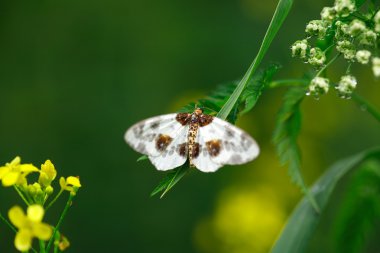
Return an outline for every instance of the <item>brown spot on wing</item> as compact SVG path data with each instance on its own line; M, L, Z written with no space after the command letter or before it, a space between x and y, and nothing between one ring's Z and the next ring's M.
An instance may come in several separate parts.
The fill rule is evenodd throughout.
M222 144L220 140L211 140L207 142L206 141L206 146L209 154L213 157L218 156L222 148Z
M191 118L191 114L187 113L179 113L176 115L176 119L180 124L185 125L187 125L189 122Z
M156 140L156 149L161 152L165 150L172 141L173 139L171 137L167 135L159 134L159 135Z
M139 139L143 135L144 123L141 123L132 128L135 138Z
M228 138L233 138L235 135L234 131L229 127L227 125L225 128L225 136Z
M159 121L154 121L156 122L153 122L150 126L151 129L155 129L159 127L160 124Z
M186 157L187 155L188 149L187 151L188 147L187 149L187 143L183 143L178 145L178 149L177 149L180 156Z
M242 133L241 136L241 146L245 149L251 148L249 147L253 145L252 139L248 134L244 133Z
M195 143L193 149L192 159L193 158L197 158L199 156L201 149L201 145L199 143Z
M203 113L200 117L199 115L199 124L201 127L205 126L209 124L213 121L213 116L204 114Z

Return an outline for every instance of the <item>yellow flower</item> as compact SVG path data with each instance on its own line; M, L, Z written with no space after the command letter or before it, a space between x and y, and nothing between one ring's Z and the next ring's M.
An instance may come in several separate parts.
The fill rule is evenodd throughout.
M81 186L80 182L79 177L70 176L66 179L63 177L61 177L59 182L60 182L61 189L70 191L72 193L70 194L75 194L75 190L81 187Z
M36 167L31 164L20 164L21 160L18 156L17 157L13 159L10 163L6 163L6 165L1 167L0 168L0 179L2 182L3 186L7 187L10 186L17 184L21 184L26 183L26 178L25 178L29 173L39 171Z
M26 216L21 207L17 206L12 207L9 211L8 214L10 220L18 229L15 239L14 243L16 248L20 251L28 251L31 247L33 238L36 237L41 240L49 240L52 234L52 228L48 224L41 222L43 218L44 214L44 208L40 205L32 205L28 207Z
M70 246L70 242L69 241L65 236L61 235L60 237L60 241L58 241L58 248L61 250L59 251L63 251L65 250Z
M54 166L50 160L46 160L44 164L41 165L41 167L39 179L39 183L44 186L46 187L50 185L51 183L55 178L57 174L57 172Z

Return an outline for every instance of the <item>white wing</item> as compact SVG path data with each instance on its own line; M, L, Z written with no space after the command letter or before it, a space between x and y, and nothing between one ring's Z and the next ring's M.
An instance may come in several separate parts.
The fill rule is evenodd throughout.
M193 160L194 165L200 170L206 172L211 172L215 171L222 166L226 164L234 165L248 162L256 158L259 153L259 148L255 140L242 130L227 122L215 117L211 123L198 129L198 140L200 147L199 156Z
M136 151L149 156L148 157L158 170L169 170L184 164L187 158L187 154L185 150L188 128L187 124L184 126L176 120L176 114L168 114L147 119L136 124L127 130L125 137L126 142Z
M199 153L197 157L194 157L192 161L196 168L203 172L214 172L218 169L223 166L222 164L214 162L209 154L205 145L206 141L204 135L200 134L199 130L201 129L199 127L196 140L199 144Z

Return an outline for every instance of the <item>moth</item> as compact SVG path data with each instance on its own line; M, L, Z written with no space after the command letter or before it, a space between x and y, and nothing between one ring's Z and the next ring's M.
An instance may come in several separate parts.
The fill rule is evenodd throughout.
M146 155L155 167L159 170L164 171L173 169L182 165L189 159L190 167L195 167L203 172L214 172L224 165L234 165L246 163L256 158L259 153L259 148L255 140L242 130L235 126L221 119L210 115L204 114L202 108L196 108L193 113L176 113L158 116L147 119L137 123L128 129L125 134L125 141L136 151Z

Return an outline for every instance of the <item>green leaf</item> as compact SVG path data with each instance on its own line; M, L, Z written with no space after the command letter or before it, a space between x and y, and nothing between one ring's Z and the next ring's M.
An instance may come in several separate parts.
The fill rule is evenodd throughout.
M290 217L285 227L277 240L273 246L271 252L274 253L300 253L305 252L307 246L318 224L321 215L316 214L310 202L305 196L300 202ZM311 192L315 197L322 211L323 211L336 185L342 177L355 168L368 158L373 158L380 159L380 147L375 147L377 148L367 150L337 162L330 167L318 180L311 188Z
M136 161L137 162L143 161L148 159L148 156L147 155L143 155L139 157Z
M348 187L345 190L345 195L338 209L339 210L332 226L335 230L334 242L336 244L334 252L343 252L348 253L361 252L365 252L366 240L376 233L376 221L380 220L380 162L375 160L368 160L357 169L350 180Z
M301 118L300 105L305 95L305 88L290 88L285 95L284 102L278 114L276 126L274 133L273 140L276 146L280 160L283 165L288 164L288 172L291 179L296 185L298 185L311 202L316 212L319 212L319 207L312 195L310 193L303 179L301 172L301 157L299 148L297 143L297 139L299 135L301 124Z
M242 93L240 99L239 104L244 103L244 107L240 109L239 116L248 112L255 106L258 99L261 95L264 88L269 85L272 81L273 76L275 75L281 66L278 64L273 64L264 70L259 71L257 75L254 76Z
M355 0L355 4L357 8L359 8L367 1L365 0Z
M264 88L268 86L272 81L273 76L278 70L280 68L280 64L272 64L268 66L268 67L257 72L247 85L233 109L232 113L230 113L227 119L229 122L234 123L238 117L252 110L260 96ZM204 98L200 99L196 102L192 102L181 108L178 112L186 112L190 113L194 111L195 107L203 107L205 114L215 115L221 109L233 92L238 85L238 81L232 81L219 85L216 90L215 90L209 94Z
M161 196L159 197L161 198L177 183L178 183L181 178L186 175L190 168L189 169L188 165L184 165L180 167L173 170L166 175L158 185L152 192L150 195L151 197L156 195L162 192Z
M213 114L214 112L218 112L216 116L222 119L226 119L233 123L236 121L239 111L240 100L242 93L253 78L256 70L261 62L275 36L289 12L292 6L293 0L280 0L278 4L267 31L265 35L258 53L250 67L242 79L237 85L233 82L223 86L214 93L204 99L199 100L198 103L188 104L179 111L184 112L191 112L194 110L195 106L204 107L204 112L208 114ZM155 189L150 196L156 195L159 192L164 191L161 197L167 193L186 173L182 167L177 169L175 174L168 174ZM246 106L242 113L244 113L252 109L261 93L265 83L264 81L255 85L251 94L245 96ZM267 74L269 81L275 71L269 71Z
M292 6L293 0L280 0L277 5L276 9L266 33L263 40L258 53L244 76L241 80L232 94L216 116L222 119L226 119L236 105L243 91L249 82L252 78L255 72L262 60L274 38L278 31L282 25L290 10Z

